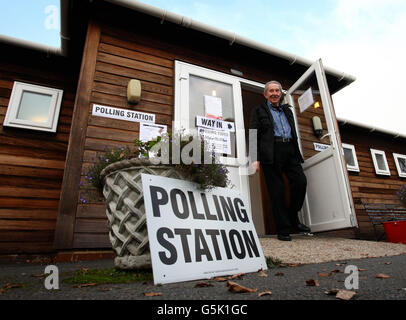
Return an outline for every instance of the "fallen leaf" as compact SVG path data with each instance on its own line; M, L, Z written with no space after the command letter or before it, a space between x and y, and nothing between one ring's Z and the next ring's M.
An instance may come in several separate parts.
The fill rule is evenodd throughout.
M385 265L389 265L393 263L391 262L385 262Z
M319 272L317 273L319 277L328 277L332 274L330 273L323 273Z
M255 289L247 288L236 283L231 281L227 281L227 287L229 287L229 291L233 293L252 293L257 292L258 289Z
M230 280L237 279L235 278L242 279L242 277L246 275L245 273L241 273L239 274L233 275L227 278Z
M284 274L285 273L279 272L274 275L276 276L284 276Z
M377 273L376 278L385 279L387 279L391 277L385 274L380 274L382 273L378 274Z
M266 271L262 270L259 271L259 276L264 277L268 277L268 273L267 275Z
M324 292L325 294L330 295L336 295L340 290L336 288L329 290Z
M330 274L334 273L338 273L343 272L337 269L334 270L330 271Z
M0 294L4 293L6 291L4 289L0 289Z
M227 280L227 278L221 277L217 277L216 276L215 281L222 282L228 281Z
M336 296L336 298L343 300L349 300L353 298L356 293L356 292L344 290L339 290Z
M213 285L207 282L201 282L197 283L194 287L196 288L197 287L213 287Z
M361 271L366 271L368 269L359 268L358 271L363 272Z
M153 292L149 293L144 293L144 296L149 297L158 296L162 296L162 293L156 293Z
M44 273L42 274L36 274L30 275L33 277L35 277L42 278L47 276L48 275Z
M319 286L319 285L318 281L313 279L310 279L306 281L306 285L309 286Z
M23 284L15 283L17 284L7 283L4 287L4 289L8 289L19 288L23 287Z
M289 264L286 266L291 267L297 267L301 265L298 263L296 264Z
M73 287L74 288L82 288L86 287L95 286L98 284L96 283L87 283L85 284L80 284Z
M263 292L262 292L258 294L258 297L261 297L267 295L272 295L272 292L268 290Z

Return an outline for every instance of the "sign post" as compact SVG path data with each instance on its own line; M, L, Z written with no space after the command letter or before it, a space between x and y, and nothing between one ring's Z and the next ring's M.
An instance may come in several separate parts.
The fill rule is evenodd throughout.
M266 270L267 266L262 250L245 197L236 190L221 188L217 188L211 191L203 191L197 188L197 184L191 182L151 175L142 174L142 179L147 225L154 279L154 284L160 284L210 278L225 275L252 272L256 272L261 269Z

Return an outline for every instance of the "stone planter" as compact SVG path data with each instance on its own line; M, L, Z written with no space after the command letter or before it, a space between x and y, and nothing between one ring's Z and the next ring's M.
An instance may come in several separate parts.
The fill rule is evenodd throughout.
M103 194L105 198L106 209L106 213L109 223L109 236L112 247L116 254L115 261L115 267L119 269L140 269L151 268L151 262L145 212L141 175L143 173L178 179L183 179L182 175L172 166L166 165L152 165L148 159L130 159L111 164L103 170L101 174L104 180L104 185Z

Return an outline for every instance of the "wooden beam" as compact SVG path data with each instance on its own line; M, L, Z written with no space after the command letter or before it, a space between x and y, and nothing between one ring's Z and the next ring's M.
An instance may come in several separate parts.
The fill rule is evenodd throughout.
M72 248L75 222L75 217L78 203L79 185L80 180L84 145L85 143L91 93L94 78L98 48L100 40L100 28L98 24L91 19L89 22L77 90L73 114L72 124L68 147L60 202L57 221L54 243L55 249L68 249Z

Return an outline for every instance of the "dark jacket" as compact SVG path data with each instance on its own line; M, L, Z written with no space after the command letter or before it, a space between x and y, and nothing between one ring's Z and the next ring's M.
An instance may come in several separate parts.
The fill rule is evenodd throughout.
M257 129L257 160L265 164L272 164L274 159L274 127L272 115L266 103L266 102L257 106L251 111L250 122L250 129ZM298 139L293 114L288 103L280 106L285 114L291 128L293 142L297 151L297 155L302 163L304 162L298 144ZM256 141L250 141L250 149L252 145ZM255 162L255 159L251 160Z

